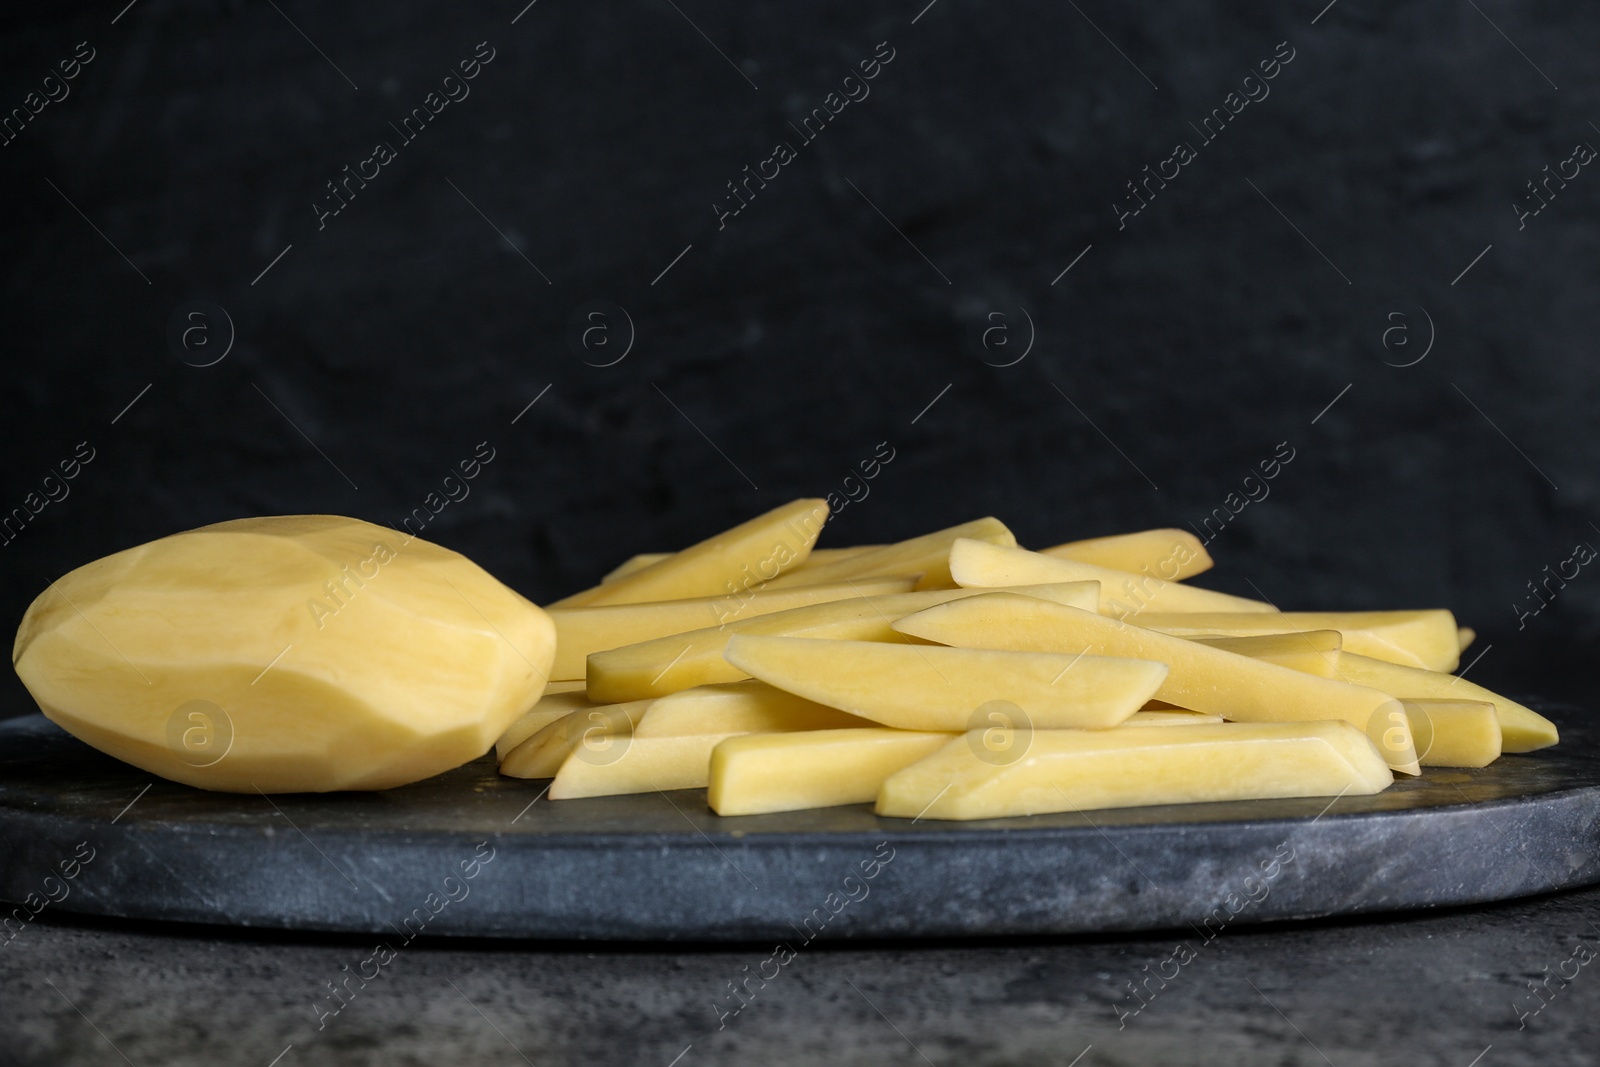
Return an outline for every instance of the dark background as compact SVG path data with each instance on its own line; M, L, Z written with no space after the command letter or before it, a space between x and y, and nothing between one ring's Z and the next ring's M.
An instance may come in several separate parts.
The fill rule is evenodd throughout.
M1520 631L1514 605L1582 540L1597 544L1592 313L1600 283L1595 216L1600 177L1584 171L1520 231L1514 205L1580 141L1600 145L1596 23L1583 4L1348 0L1271 5L1174 0L1148 12L1127 4L741 5L695 0L603 3L337 5L119 0L12 12L0 38L0 110L10 112L83 40L96 57L0 154L4 375L0 512L16 507L85 439L97 458L1 552L0 618L14 622L49 580L96 557L178 530L242 515L326 511L397 523L485 440L496 459L425 531L541 602L580 588L632 552L679 547L796 495L825 495L886 440L896 457L824 534L824 543L879 542L994 513L1031 546L1149 526L1197 524L1285 441L1296 458L1209 546L1220 566L1204 583L1301 609L1448 605L1492 647L1472 677L1521 692L1589 698L1585 668L1600 628L1600 579L1586 570ZM811 145L790 129L886 40L895 58ZM483 41L493 62L408 146L391 129ZM1212 144L1191 129L1286 41L1295 58ZM1199 156L1121 231L1112 205L1181 139ZM799 156L720 231L712 204L783 139ZM320 231L312 204L381 140L399 155ZM613 311L609 349L575 344L572 320L599 299L627 310L636 343L615 366L628 328ZM168 337L197 299L222 306L237 336L216 365L228 328L214 311L187 351ZM3 712L32 707L11 679Z

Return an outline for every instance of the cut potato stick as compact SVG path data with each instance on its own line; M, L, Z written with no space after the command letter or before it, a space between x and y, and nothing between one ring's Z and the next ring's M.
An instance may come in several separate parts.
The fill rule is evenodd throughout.
M1197 642L1226 648L1243 655L1325 677L1374 688L1390 694L1404 702L1426 700L1488 702L1496 708L1503 752L1523 753L1551 746L1559 742L1558 728L1551 721L1531 709L1465 679L1447 674L1403 665L1356 654L1347 649L1327 651L1316 654L1297 651L1291 643L1281 644L1281 637L1313 636L1299 634L1231 639L1195 638Z
M1163 730L1039 730L1015 743L1026 745L1026 758L999 764L984 758L984 741L974 734L951 741L929 757L891 776L884 783L875 808L879 816L971 820L1090 809L1252 799L1372 794L1384 790L1394 779L1384 760L1363 732L1343 721L1287 723L1229 723Z
M1110 727L1125 721L1157 691L1168 673L1165 664L1140 659L895 644L871 641L840 641L741 634L730 639L725 655L729 662L753 676L785 691L900 729L949 732L970 729L990 702L1007 702L1006 715L1022 714L1035 728Z
M908 635L968 648L997 648L1131 657L1164 662L1171 670L1155 696L1189 709L1217 714L1236 722L1275 722L1341 719L1367 732L1395 770L1415 774L1420 771L1404 711L1391 694L1376 689L1312 675L1078 609L1005 593L953 601L898 620L893 627Z
M591 653L807 605L863 596L910 592L916 583L916 577L887 577L819 585L801 585L778 590L759 589L738 594L622 605L596 605L548 608L547 613L555 624L557 639L551 678L584 679L587 657Z
M1016 545L1015 536L998 519L987 517L827 563L805 568L804 573L787 574L767 585L769 589L804 583L815 584L886 575L922 574L918 589L950 588L955 584L950 577L948 559L952 544L960 539L970 539L985 543Z
M1337 667L1338 655L1342 648L1342 636L1337 630L1317 630L1241 637L1191 637L1190 640L1237 654L1271 662L1325 678L1339 678Z
M1476 631L1468 627L1460 627L1458 630L1458 639L1459 651L1463 652L1474 642L1476 635Z
M822 705L755 680L692 687L653 700L634 729L635 738L722 733L727 734L777 732L870 727L876 724L831 707Z
M560 799L706 787L711 750L726 738L754 733L775 733L876 727L874 722L803 699L754 680L685 690L647 702L642 715L635 715L631 734L617 746L576 745L556 775L549 794L552 799Z
M1190 532L1174 528L1161 528L1125 534L1073 541L1040 550L1042 554L1139 574L1148 574L1166 581L1180 581L1213 568L1213 562L1200 539Z
M636 736L607 738L617 747L599 750L592 746L577 745L562 763L549 789L549 799L558 800L707 787L711 754L719 743L735 734L713 734L642 737Z
M1171 710L1140 710L1123 723L1122 727L1179 726L1216 724L1224 721L1223 716L1176 709Z
M500 773L511 777L528 778L553 777L575 749L582 745L597 753L609 751L631 733L633 725L648 705L648 700L578 709L548 724L513 748L499 764Z
M1421 764L1427 766L1480 768L1494 762L1502 754L1502 732L1495 706L1490 702L1469 700L1406 699L1401 701L1408 717Z
M709 767L708 802L713 811L722 816L747 815L873 802L886 778L936 751L951 740L952 734L875 728L813 731L783 734L753 734L722 741L713 751Z
M1269 604L1159 579L1149 574L1135 574L1007 546L962 539L951 547L949 558L952 577L957 584L967 588L1013 586L1034 583L1096 580L1101 583L1099 613L1119 619L1132 619L1146 611L1176 612L1271 611Z
M978 595L991 590L935 590L812 605L591 654L587 668L587 692L594 703L609 703L660 696L694 686L740 680L749 676L722 657L729 637L736 633L902 642L910 640L892 630L890 623L903 615L954 599ZM1098 602L1098 591L1092 582L1022 587L1014 592L1089 607Z
M1240 637L1314 630L1336 630L1341 633L1343 650L1412 667L1448 672L1455 669L1459 661L1459 636L1453 613L1442 609L1359 612L1280 612L1270 611L1202 613L1144 613L1135 620L1142 627L1184 637L1236 636Z
M551 723L577 710L584 709L592 706L583 690L546 694L505 731L495 744L496 759L502 760L513 749Z
M635 554L601 578L601 584L607 584L636 571L665 559L674 553L665 552ZM805 562L795 569L813 566L858 554L861 552L883 547L878 545L835 547L834 548L813 547Z
M621 578L555 602L552 607L604 604L623 604L722 595L730 582L741 589L745 582L767 583L805 561L830 512L825 500L799 498Z

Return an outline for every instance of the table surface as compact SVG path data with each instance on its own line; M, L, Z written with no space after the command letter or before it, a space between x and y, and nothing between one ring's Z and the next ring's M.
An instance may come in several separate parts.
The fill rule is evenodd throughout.
M1357 920L1228 928L1208 944L1192 933L943 943L817 944L778 964L768 944L698 948L420 939L374 969L372 938L243 932L80 919L46 909L0 950L1 1062L35 1065L163 1064L326 1064L646 1064L1040 1064L1108 1067L1115 1064L1432 1065L1455 1067L1592 1062L1600 1030L1600 976L1584 966L1600 948L1600 887L1503 904ZM1159 973L1172 976L1135 1015L1126 983ZM378 975L364 987L354 978L337 1015L326 984L363 969ZM745 981L747 1005L733 1016L729 984ZM1529 992L1528 980L1566 974L1550 978L1542 999Z

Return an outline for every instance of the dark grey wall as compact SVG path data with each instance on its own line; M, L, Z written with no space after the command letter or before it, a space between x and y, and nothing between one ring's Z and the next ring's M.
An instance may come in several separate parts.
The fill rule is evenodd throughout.
M1586 569L1521 631L1512 603L1596 530L1593 336L1600 176L1584 166L1537 216L1518 221L1528 182L1600 139L1595 22L1580 4L1338 1L1267 5L1177 0L1152 11L1095 0L1075 4L740 5L694 2L442 4L278 4L116 0L72 13L45 7L0 35L0 109L18 107L85 40L95 56L0 152L5 371L0 509L18 507L83 440L95 454L58 500L1 548L0 618L12 622L51 578L99 555L186 527L245 514L326 511L397 522L484 440L496 458L427 529L537 600L571 591L632 551L676 547L791 496L829 493L885 440L896 456L826 534L833 543L885 540L993 512L1031 545L1158 524L1198 524L1286 441L1296 457L1213 541L1216 586L1301 607L1449 605L1495 646L1473 676L1526 691L1582 695L1600 614L1600 577ZM494 57L410 144L393 128L482 43ZM875 51L894 56L810 144L792 128ZM380 142L397 153L337 216L317 219L329 182ZM783 141L796 157L719 229L728 183ZM1196 153L1135 217L1126 187L1182 142ZM635 343L620 363L628 323L613 309L608 348L574 343L593 300L626 310ZM1194 126L1245 88L1257 95L1208 143ZM1244 82L1261 61L1293 52L1269 83ZM195 326L188 351L168 338L174 319ZM6 712L28 706L12 682Z

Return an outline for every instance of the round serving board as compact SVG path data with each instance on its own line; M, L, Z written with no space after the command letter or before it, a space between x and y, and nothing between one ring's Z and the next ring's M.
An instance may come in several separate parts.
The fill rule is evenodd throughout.
M293 929L374 933L392 945L422 934L556 939L771 940L1043 934L1191 927L1203 936L1238 923L1489 902L1600 881L1600 737L1577 708L1545 707L1564 732L1561 746L1471 771L1430 769L1375 796L1219 803L1101 811L962 823L877 818L866 805L729 819L710 813L701 790L555 802L541 798L547 782L501 778L488 758L426 781L388 792L262 796L209 793L160 779L94 751L37 715L0 723L0 899L20 903L7 930L44 908L107 916Z

